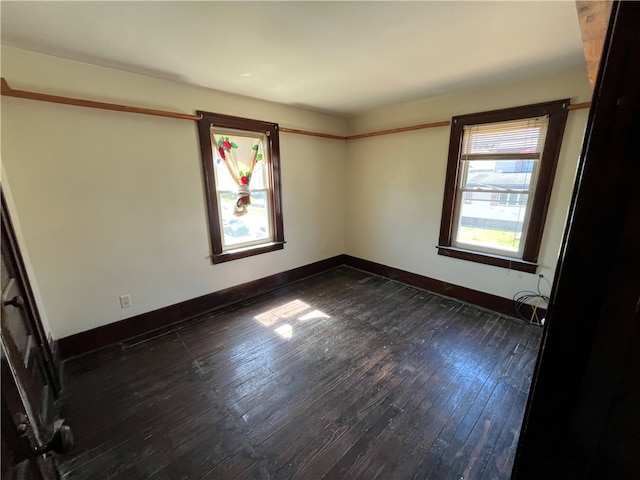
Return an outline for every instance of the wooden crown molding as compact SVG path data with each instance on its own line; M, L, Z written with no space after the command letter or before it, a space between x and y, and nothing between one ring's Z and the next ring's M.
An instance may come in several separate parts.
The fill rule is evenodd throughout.
M46 94L15 89L9 86L5 78L1 78L1 95L6 96L77 106L157 116L193 121L199 121L202 116L169 111L160 110L117 104ZM440 121L415 125L348 136L342 136L318 132L281 127L279 128L279 132L311 136L339 140L353 140L425 129L444 127L450 125L450 120ZM589 108L591 104L590 101L567 106L567 110L573 110Z

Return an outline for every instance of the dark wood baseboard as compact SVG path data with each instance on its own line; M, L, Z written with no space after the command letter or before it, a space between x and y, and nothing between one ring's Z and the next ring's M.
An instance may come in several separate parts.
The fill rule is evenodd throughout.
M143 335L149 334L202 315L237 303L265 293L290 283L340 266L345 265L401 282L406 284L469 303L497 312L517 317L514 301L505 298L463 287L348 255L344 254L270 276L192 299L69 336L58 340L58 350L62 360L83 354ZM539 315L543 316L547 313L538 308Z
M514 301L506 298L460 286L374 262L344 254L344 261L346 265L371 273L402 282L412 286L455 299L510 316L518 316ZM522 313L526 316L531 316L532 310L524 307ZM546 310L538 308L538 315L543 318L546 314Z
M290 283L337 267L344 264L344 254L330 258L222 290L109 324L69 336L58 340L58 345L61 357L65 359L84 354L138 336L161 330L169 326L228 306L275 289Z

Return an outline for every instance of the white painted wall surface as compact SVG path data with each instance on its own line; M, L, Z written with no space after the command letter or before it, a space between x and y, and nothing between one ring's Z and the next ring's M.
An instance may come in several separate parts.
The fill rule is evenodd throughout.
M10 187L8 203L21 228L22 246L29 259L32 281L40 292L40 308L56 339L340 254L344 252L344 215L346 142L281 133L282 190L286 246L283 250L218 265L211 264L199 147L195 122L2 97L2 185ZM2 76L16 89L188 113L198 109L279 123L285 127L344 135L346 126L342 118L34 53L7 47L2 47ZM133 307L121 309L118 296L130 293Z
M438 243L450 130L449 126L416 131L349 141L347 145L347 170L346 253L351 255L454 284L507 298L522 290L535 290L538 276L437 255L436 247ZM350 120L347 128L350 135L451 119L455 115L467 114L566 98L570 98L572 103L590 101L591 93L585 68L574 68L564 73L519 83L427 99L380 109ZM569 113L557 170L539 258L539 272L552 282L570 199L587 118L589 110L577 110ZM549 293L549 283L542 282L543 292Z
M38 296L42 314L56 339L343 253L510 299L516 291L535 288L537 276L436 255L439 231L450 128L445 127L350 141L335 140L281 133L281 145L285 236L287 243L284 250L213 266L208 257L210 253L197 133L194 122L2 97L2 182L12 214L20 227L20 238ZM276 122L285 127L346 135L450 119L451 116L565 98L577 103L591 100L585 68L573 68L563 74L476 91L438 97L377 110L347 121L337 117L6 47L2 48L2 74L13 88L188 113L198 109ZM562 235L588 112L582 109L569 114L540 255L541 271L551 282ZM121 310L118 295L131 294L133 307Z

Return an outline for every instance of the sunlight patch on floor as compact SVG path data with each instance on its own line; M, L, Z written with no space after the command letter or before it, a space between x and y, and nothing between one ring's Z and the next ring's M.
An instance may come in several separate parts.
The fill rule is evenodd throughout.
M312 307L299 299L298 299L269 310L256 316L255 319L263 325L268 327L273 325L283 318L290 318Z
M274 329L275 332L283 338L287 339L291 339L293 336L293 328L290 324L286 323Z
M297 299L273 308L254 317L260 324L266 327L274 327L273 330L281 337L288 340L294 337L294 327L289 319L286 324L281 322L296 316L298 321L305 322L313 320L326 319L331 318L330 316L306 303L299 299Z
M299 321L305 321L309 320L327 318L331 318L330 316L318 310L314 310L298 318Z

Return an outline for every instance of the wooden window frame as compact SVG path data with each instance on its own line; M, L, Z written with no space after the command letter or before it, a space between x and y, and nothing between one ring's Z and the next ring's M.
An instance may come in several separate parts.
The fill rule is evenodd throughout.
M538 266L537 262L556 169L562 142L568 112L569 98L555 101L452 117L450 141L448 156L438 250L438 254L459 259L531 273L535 273ZM514 257L488 253L453 246L453 235L456 203L461 172L460 159L465 126L517 120L542 116L549 116L546 138L542 153L536 186L532 201L531 214L526 235L522 256Z
M204 177L204 182L208 215L209 233L212 252L212 262L216 264L283 249L285 241L284 236L281 191L280 164L279 131L278 124L274 123L202 111L196 111L202 118L197 122ZM223 241L219 214L214 161L211 139L211 126L266 134L266 144L265 148L269 161L269 200L271 204L271 222L273 229L273 237L269 242L227 250L223 250Z

